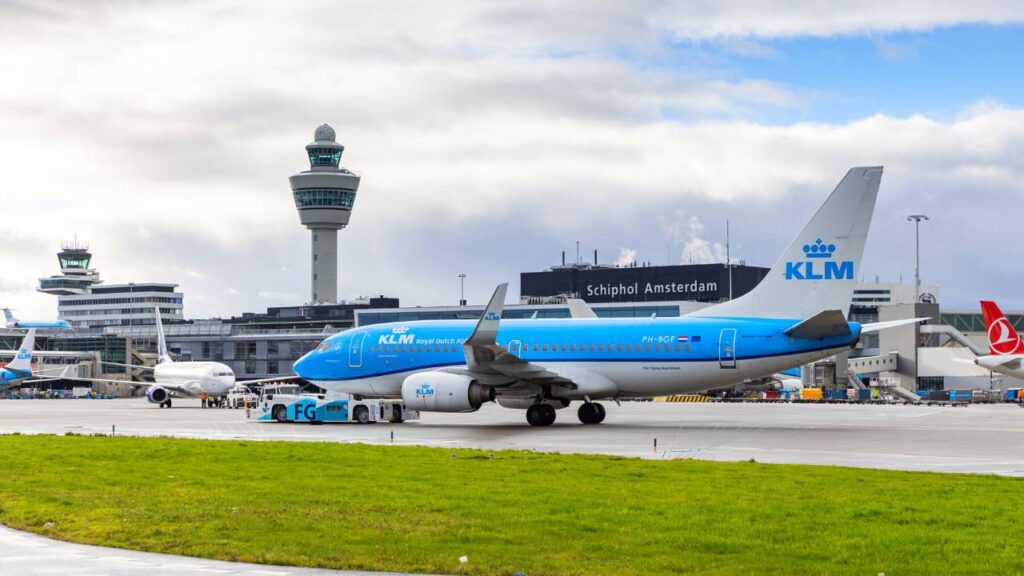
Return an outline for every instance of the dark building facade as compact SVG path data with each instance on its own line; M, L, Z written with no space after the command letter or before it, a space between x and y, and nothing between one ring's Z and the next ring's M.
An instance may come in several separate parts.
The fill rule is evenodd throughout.
M694 265L632 267L621 268L606 266L574 265L556 267L548 271L521 273L520 283L521 301L526 304L533 300L560 296L579 298L592 303L672 301L717 302L727 300L730 294L729 268L724 264L700 264ZM763 279L769 269L742 265L732 265L732 294L734 298L747 293Z

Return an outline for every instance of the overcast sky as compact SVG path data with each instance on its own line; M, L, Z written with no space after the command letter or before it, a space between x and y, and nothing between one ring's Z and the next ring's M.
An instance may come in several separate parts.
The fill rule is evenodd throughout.
M85 239L106 282L175 282L185 293L185 317L225 316L304 302L309 296L309 232L299 224L286 178L309 166L303 152L317 124L329 122L346 148L342 163L363 176L350 227L340 233L339 297L388 294L408 305L455 304L463 271L469 300L481 303L502 280L518 295L518 272L547 269L580 241L585 259L597 248L601 261L704 262L722 259L726 218L732 221L733 255L757 266L770 264L851 165L884 164L886 169L862 274L866 280L913 281L913 229L905 215L924 212L933 219L922 227L922 279L939 285L944 306L974 308L979 298L998 298L1008 309L1024 309L1018 233L1024 208L1024 110L1024 3L996 1L780 2L386 2L21 2L0 2L0 304L16 307L24 318L54 318L56 298L33 291L38 278L59 272L55 255L61 240Z

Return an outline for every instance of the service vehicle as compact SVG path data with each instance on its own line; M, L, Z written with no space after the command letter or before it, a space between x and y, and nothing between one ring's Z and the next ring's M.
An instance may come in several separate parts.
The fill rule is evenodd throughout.
M235 409L247 406L255 407L259 400L259 396L249 388L243 385L237 385L228 392L227 397L228 406Z
M305 422L313 424L328 422L354 422L362 424L383 421L394 423L419 419L419 412L407 409L401 400L373 399L360 399L348 394L315 394L303 392L300 387L294 384L277 384L263 386L256 408L250 416L258 421L295 422Z

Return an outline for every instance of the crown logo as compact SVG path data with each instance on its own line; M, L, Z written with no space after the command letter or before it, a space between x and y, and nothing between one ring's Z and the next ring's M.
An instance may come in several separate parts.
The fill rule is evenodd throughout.
M803 250L807 258L813 258L817 259L824 258L831 258L836 249L835 244L825 244L819 237L814 244L804 245Z
M395 334L404 334L408 331L408 327L406 326L399 326L401 327L396 327L392 329L392 333Z

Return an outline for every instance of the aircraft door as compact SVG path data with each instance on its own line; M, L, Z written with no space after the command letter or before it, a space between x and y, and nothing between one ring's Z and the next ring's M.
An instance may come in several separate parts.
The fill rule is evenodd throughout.
M720 368L727 369L736 369L736 357L735 346L737 330L732 328L721 329L719 344L719 354Z
M508 349L509 353L517 357L521 357L521 354L523 350L522 343L520 340L513 340L508 343Z
M362 365L362 354L363 344L366 336L366 332L358 332L351 337L349 345L349 366L352 368L360 368Z

